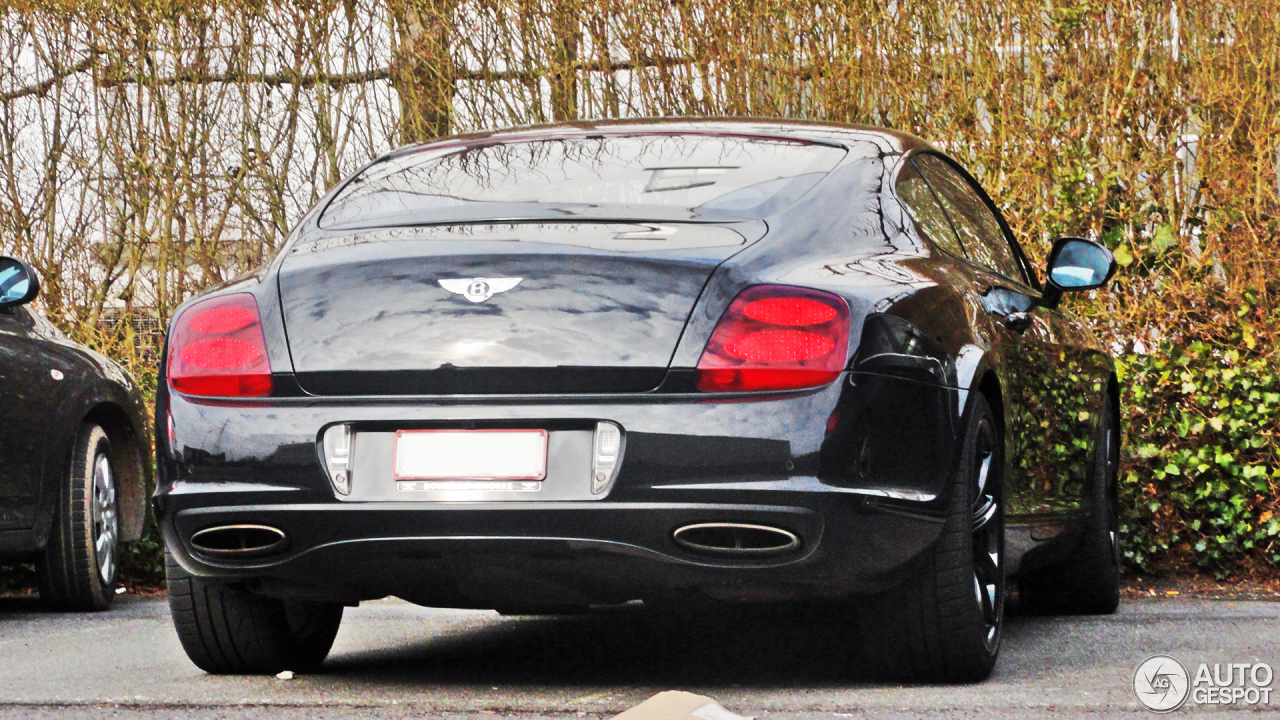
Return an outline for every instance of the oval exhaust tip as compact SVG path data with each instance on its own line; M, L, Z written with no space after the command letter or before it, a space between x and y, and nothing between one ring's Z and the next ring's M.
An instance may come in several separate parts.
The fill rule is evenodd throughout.
M685 525L674 531L673 538L677 544L686 549L694 552L725 557L766 557L782 555L798 550L801 546L801 540L796 534L780 528L753 524L722 522Z
M210 527L203 529L193 534L189 542L194 550L203 555L226 558L242 558L269 555L283 550L287 544L287 535L280 529L266 525L241 524Z

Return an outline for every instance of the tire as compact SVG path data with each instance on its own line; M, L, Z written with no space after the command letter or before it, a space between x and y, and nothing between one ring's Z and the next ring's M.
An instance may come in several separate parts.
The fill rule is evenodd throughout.
M241 591L190 575L167 554L166 571L170 609L181 644L191 661L201 669L214 674L274 674L284 670L310 672L318 669L330 651L342 618L343 606L335 603L283 600Z
M860 631L865 661L885 679L949 683L981 681L990 675L998 655L1002 631L1005 593L1003 519L1003 451L998 425L985 398L975 393L970 410L963 448L941 534L934 546L922 556L912 576L898 587L874 597L864 606Z
M1020 606L1033 613L1081 615L1086 614L1113 614L1118 607L1120 570L1118 516L1115 491L1118 462L1118 445L1113 406L1108 400L1104 405L1086 502L1086 512L1078 545L1066 560L1059 564L1028 573L1018 580Z
M42 599L55 608L72 611L99 611L107 609L114 598L120 552L119 506L110 443L104 430L96 424L85 423L80 426L74 443L66 482L61 488L54 514L49 540L37 562L39 591Z

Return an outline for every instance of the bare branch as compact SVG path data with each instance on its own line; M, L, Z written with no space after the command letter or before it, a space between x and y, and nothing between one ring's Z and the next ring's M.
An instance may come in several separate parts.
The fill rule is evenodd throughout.
M163 77L131 76L122 75L99 78L99 87L111 88L134 84L150 86L173 86L189 84L203 85L224 83L228 84L257 83L273 87L293 85L305 88L321 86L337 89L350 85L390 79L390 72L384 68L367 71L342 74L305 74L291 70L270 74L229 71L225 73L206 73L191 71Z
M91 50L90 56L70 67L57 72L47 80L6 93L0 94L0 103L6 103L23 97L34 96L43 98L60 83L73 75L91 69L96 64L99 53Z

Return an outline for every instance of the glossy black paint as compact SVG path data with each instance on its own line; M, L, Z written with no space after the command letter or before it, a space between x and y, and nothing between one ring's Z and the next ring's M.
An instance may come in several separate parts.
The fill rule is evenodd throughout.
M649 391L660 383L691 308L711 271L747 243L746 237L726 226L686 226L665 232L664 226L542 224L464 227L465 232L405 228L340 239L340 243L301 243L293 246L279 267L279 283L294 370L303 389L318 395L458 393L485 379L499 384L521 369L572 367L582 369L563 378L546 380L550 392L631 391ZM439 280L480 277L519 278L519 285L496 301L476 303L439 285ZM590 368L610 368L623 386L616 389L591 377ZM617 242L612 238L659 234L660 240ZM370 287L378 288L378 302L367 301ZM623 377L622 370L649 370ZM629 247L640 242L661 248Z
M564 219L499 217L444 226L325 230L313 209L268 267L210 293L250 292L260 305L277 390L275 397L229 401L173 394L161 377L155 413L171 428L156 442L161 481L155 500L167 544L184 567L198 575L236 579L277 595L353 600L395 594L428 604L487 607L578 604L695 591L730 599L832 597L873 591L893 581L937 536L970 396L982 392L995 408L1005 440L1008 571L1049 556L1080 518L1084 473L1102 402L1115 402L1115 373L1105 350L1066 309L1049 303L1020 249L1010 249L1020 277L1008 277L944 250L899 199L896 182L917 154L937 152L913 137L878 129L758 120L577 125L453 139L404 154L561 135L715 133L803 139L846 148L845 158L803 196L764 219L695 225L664 218L604 217L599 209ZM319 442L324 428L340 422L365 431L436 428L589 427L597 420L616 422L625 432L625 455L608 496L592 502L431 503L341 501L325 476ZM740 291L754 284L788 284L830 291L847 300L852 320L847 370L829 386L808 391L704 395L693 388L693 370L720 316ZM767 559L736 560L695 555L671 539L680 524L719 521L777 525L802 537L799 552ZM189 548L190 534L214 525L250 522L278 526L291 536L280 555L240 561L200 557ZM438 278L521 276L528 284L475 306L439 287ZM615 245L635 233L662 232L685 243ZM1045 445L1047 437L1069 439L1066 457Z
M146 500L155 488L149 454L151 439L144 402L139 387L116 363L68 339L32 307L20 304L0 308L0 405L4 410L4 421L0 423L0 560L24 559L45 547L56 501L68 480L71 448L82 421L90 420L102 426L111 440L119 492L122 541L138 540L143 531L148 506Z

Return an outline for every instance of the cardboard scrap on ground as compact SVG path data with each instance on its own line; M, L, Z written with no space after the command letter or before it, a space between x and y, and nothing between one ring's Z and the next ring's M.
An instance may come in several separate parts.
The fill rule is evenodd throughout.
M751 716L741 716L726 710L709 697L681 691L664 691L614 717L613 720L756 720Z

